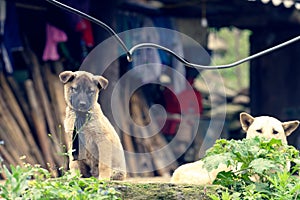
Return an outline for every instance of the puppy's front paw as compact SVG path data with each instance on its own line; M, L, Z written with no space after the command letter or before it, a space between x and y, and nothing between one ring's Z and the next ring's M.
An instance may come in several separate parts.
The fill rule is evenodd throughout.
M126 172L120 171L113 171L113 175L111 176L111 180L124 180L126 177Z
M80 171L79 165L78 161L70 161L69 166L69 167L71 174L76 175L74 174L78 173L78 171Z
M70 161L69 166L70 170L73 169L79 169L79 164L77 160L73 160L75 161Z

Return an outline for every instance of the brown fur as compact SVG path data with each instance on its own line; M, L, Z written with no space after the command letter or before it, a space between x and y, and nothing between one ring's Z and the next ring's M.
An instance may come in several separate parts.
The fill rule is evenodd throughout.
M71 171L80 170L80 173L85 177L94 176L100 178L109 178L117 180L123 180L126 176L126 167L123 148L118 135L113 127L103 113L100 106L97 102L99 91L106 88L108 82L104 77L94 75L84 71L78 71L74 72L68 71L64 71L59 76L62 83L64 83L64 92L65 100L67 105L66 110L66 115L64 123L65 132L68 136L69 167ZM78 154L78 158L73 156L70 152L74 151L73 146L75 142L73 142L75 136L78 136L78 143L79 145L76 150Z
M251 138L257 136L268 138L274 138L281 139L284 144L287 144L287 140L286 137L290 135L299 125L299 121L280 122L280 121L272 117L267 116L255 117L255 118L248 114L243 111L240 115L240 121L243 129L246 133L246 138ZM221 163L218 168L213 170L209 172L203 167L203 161L201 160L195 162L186 164L181 166L175 170L172 176L171 181L173 183L184 183L204 185L208 184L212 184L216 177L219 172L224 171L228 171L232 169Z

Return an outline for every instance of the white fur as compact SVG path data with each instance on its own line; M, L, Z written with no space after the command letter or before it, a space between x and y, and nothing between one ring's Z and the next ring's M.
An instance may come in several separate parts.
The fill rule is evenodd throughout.
M286 137L290 135L299 125L299 121L280 122L280 121L272 117L267 116L255 117L255 118L248 114L244 112L240 114L240 121L243 129L246 133L246 138L251 138L257 136L265 137L269 139L274 138L281 139L284 144L287 144L287 140ZM200 160L192 163L185 164L176 169L173 174L171 179L171 183L182 183L203 185L210 184L215 180L218 173L222 171L229 171L232 167L228 167L224 164L220 164L218 168L213 170L209 172L203 167L204 162Z

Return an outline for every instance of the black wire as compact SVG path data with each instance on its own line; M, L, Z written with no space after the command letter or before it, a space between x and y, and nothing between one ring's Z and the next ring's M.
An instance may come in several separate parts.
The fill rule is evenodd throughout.
M126 52L128 61L130 61L132 60L132 56L133 55L129 54L129 51L124 43L121 39L112 28L103 22L89 15L74 8L64 4L58 1L54 0L45 0L52 4L68 11L74 13L95 23L103 28L107 31L113 36L115 37L115 38L120 44L124 50Z
M230 68L241 64L248 61L266 54L279 49L297 41L300 40L300 36L298 36L294 38L273 47L267 49L255 54L245 58L229 64L221 65L209 66L196 64L188 62L188 61L174 52L167 48L156 44L150 43L141 43L134 46L129 50L130 54L132 55L135 50L143 48L155 48L160 49L166 51L172 55L178 60L188 67L192 67L198 69L219 69Z
M230 68L239 65L243 63L271 52L279 49L297 41L300 40L300 36L298 36L294 38L275 46L245 58L229 64L221 65L209 66L196 64L189 62L188 61L171 50L167 48L157 44L151 43L141 43L134 46L129 50L128 49L122 40L116 33L113 29L103 22L89 15L69 6L55 0L46 0L46 1L66 10L76 14L89 20L99 25L110 33L120 44L126 53L127 55L127 60L132 63L132 56L135 51L139 49L146 48L154 48L163 50L169 53L175 57L178 61L182 62L185 66L200 69L219 69Z

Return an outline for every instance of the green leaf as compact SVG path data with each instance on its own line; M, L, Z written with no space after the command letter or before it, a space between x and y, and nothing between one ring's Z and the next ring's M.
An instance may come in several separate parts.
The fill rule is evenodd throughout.
M222 200L231 200L232 199L230 194L227 192L223 192L222 195Z
M221 185L225 187L228 187L234 185L236 183L237 177L232 171L224 172L226 171L222 171L220 172L219 172L217 176L215 182L214 180L213 184Z
M255 173L262 174L266 171L268 171L273 170L277 168L278 170L278 166L273 162L275 161L271 161L267 159L261 158L260 158L253 160L249 165L249 166L254 172Z
M228 153L222 153L224 154L219 154L210 156L203 159L204 164L203 166L209 171L213 170L218 168L220 164L225 164L227 166L235 164L233 163L232 154Z
M215 194L208 194L209 197L213 200L221 200L219 196Z

